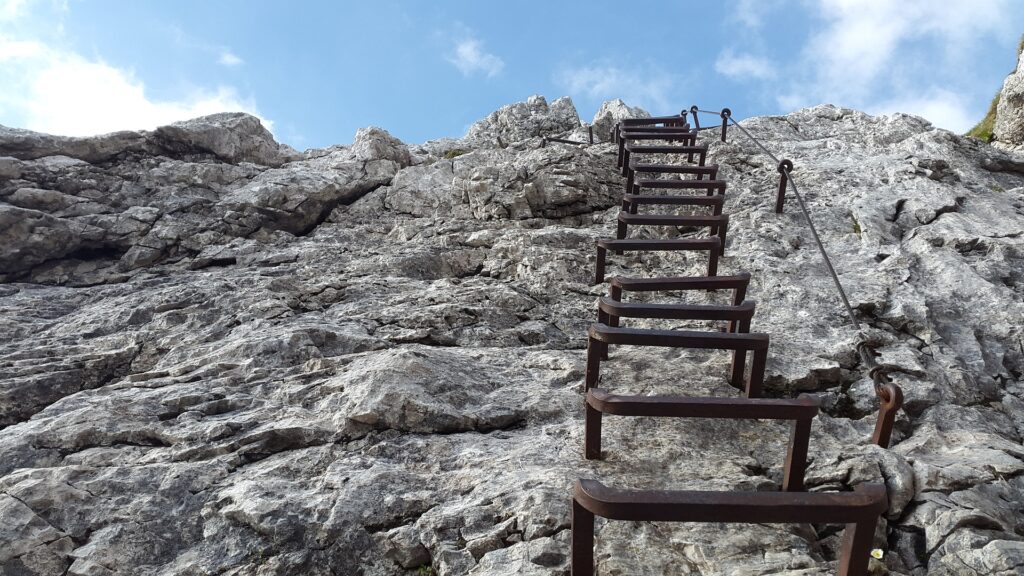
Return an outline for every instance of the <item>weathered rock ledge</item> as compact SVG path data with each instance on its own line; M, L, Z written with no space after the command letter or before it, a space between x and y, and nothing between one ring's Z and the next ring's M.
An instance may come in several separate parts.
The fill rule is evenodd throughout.
M465 138L406 145L379 128L360 130L351 145L299 153L276 143L254 118L235 114L202 118L153 131L74 140L0 128L0 574L366 574L566 574L569 486L580 475L620 486L737 490L777 490L788 430L780 423L606 419L607 460L592 463L581 458L583 338L602 287L591 286L595 238L612 235L621 186L611 144L541 146L544 135L583 140L586 131L570 101L536 98L501 109L474 125ZM876 406L849 327L797 209L774 215L775 168L747 141L713 142L711 157L729 183L730 240L721 271L754 273L755 329L772 334L768 384L774 396L813 391L823 397L826 411L814 425L808 483L812 490L844 490L863 481L885 481L892 506L876 538L886 557L874 568L896 574L1019 574L1024 565L1024 158L899 115L876 117L826 105L778 117L751 118L743 124L797 166L795 175L869 335L908 396L891 451L867 444ZM599 524L597 555L601 574L826 574L837 553L838 527L629 524ZM729 395L726 355L613 349L604 382L622 390ZM702 262L679 255L612 258L612 273L700 273ZM639 111L609 102L592 124L600 140L619 116Z

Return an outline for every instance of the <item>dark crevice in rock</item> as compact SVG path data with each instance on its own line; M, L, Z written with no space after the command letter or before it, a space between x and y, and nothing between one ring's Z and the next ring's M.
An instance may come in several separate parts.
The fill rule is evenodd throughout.
M965 198L963 197L957 197L953 204L940 207L935 212L934 216L925 222L921 223L924 225L928 225L936 221L941 216L945 214L957 212L963 205Z
M295 234L298 238L307 236L319 228L331 215L334 210L343 205L350 205L367 195L382 187L391 185L392 179L388 181L368 187L360 191L356 191L353 195L338 199L325 203L318 214L311 223Z

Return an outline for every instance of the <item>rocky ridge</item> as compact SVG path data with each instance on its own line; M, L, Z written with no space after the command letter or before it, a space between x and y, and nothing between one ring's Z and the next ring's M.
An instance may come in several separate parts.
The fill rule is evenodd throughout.
M474 125L465 138L408 145L376 127L358 131L352 144L299 153L277 144L253 117L221 114L142 133L71 139L0 128L0 493L0 574L565 574L568 563L568 487L580 475L620 486L736 490L777 490L787 429L782 423L606 419L607 459L592 463L581 458L583 338L602 287L590 285L596 238L612 235L621 186L611 145L543 145L544 135L582 140L586 131L569 99L534 99L503 108ZM747 119L743 125L797 165L794 173L870 338L908 397L891 451L867 443L876 410L870 380L857 362L855 333L848 325L797 209L774 215L775 167L744 139L712 143L710 155L729 184L730 240L720 273L747 270L754 274L750 296L760 304L753 329L772 334L767 380L772 395L818 392L826 408L814 425L807 482L812 490L843 490L863 481L885 481L892 505L875 543L887 552L874 570L899 574L1016 574L1024 567L1024 342L1024 158L900 115L875 117L826 105L782 116ZM633 524L599 524L597 555L601 574L825 574L836 555L838 527ZM613 349L604 381L640 393L683 389L706 395L729 395L726 355ZM701 259L649 254L612 258L612 274L701 273ZM591 122L601 140L616 119L639 111L612 101Z

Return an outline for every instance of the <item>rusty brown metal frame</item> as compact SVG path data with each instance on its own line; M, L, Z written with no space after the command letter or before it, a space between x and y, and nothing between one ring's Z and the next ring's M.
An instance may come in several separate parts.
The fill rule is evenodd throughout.
M592 324L588 331L588 345L585 378L585 390L596 387L600 379L600 364L610 344L699 349L724 350L733 351L729 382L734 386L743 387L747 398L761 397L762 388L770 338L766 333L749 333L749 320L740 320L735 332L712 332L681 330L661 330L612 327L602 323ZM746 368L746 354L749 350L753 355L749 375L743 383Z
M729 218L725 215L681 215L673 214L669 215L649 214L641 215L623 211L617 216L617 239L622 240L626 239L629 225L689 227L705 227L710 228L710 234L715 235L720 239L720 256L724 256Z
M727 188L727 182L722 180L671 179L642 179L634 182L633 187L634 193L639 193L639 190L644 189L681 190L706 190L708 196L716 194L724 195Z
M717 237L694 239L600 239L596 241L597 252L595 278L595 284L604 283L606 265L607 251L611 250L617 253L625 251L705 251L709 252L708 277L717 275L718 258L722 248L721 238Z
M711 207L713 216L722 215L724 204L724 196L720 194L712 196L691 196L657 195L625 194L622 200L622 211L631 214L637 214L639 205L666 205Z
M635 181L640 174L671 174L694 175L696 180L703 180L706 175L709 180L716 180L719 169L719 165L715 164L700 166L689 164L661 164L639 163L632 162L628 167L624 189L624 193L629 194L636 193Z
M623 132L632 131L634 132L643 130L649 132L680 130L690 131L690 127L685 112L679 115L675 116L654 117L642 119L638 118L624 119L615 124L612 136L612 141L617 144L620 143Z
M596 515L610 520L715 523L820 523L845 525L839 560L839 576L867 576L875 528L879 518L888 508L886 489L883 484L867 483L858 485L853 492L830 493L770 492L645 491L613 489L593 480L578 480L573 491L571 514L571 576L594 576L594 520Z
M743 272L737 275L729 276L679 277L662 277L640 278L614 277L610 279L610 285L609 296L612 300L621 301L623 292L653 292L676 291L711 290L733 290L732 304L737 305L744 301L751 277L750 273Z
M696 132L691 131L687 128L666 127L662 128L645 128L620 131L618 138L617 166L621 167L626 158L625 150L627 142L659 140L659 141L676 142L680 144L692 146L696 145ZM692 163L692 151L688 157Z
M665 396L616 395L599 388L593 388L587 391L584 436L584 451L586 459L602 459L602 414L625 416L691 418L781 420L793 420L785 462L782 489L795 492L803 491L812 421L819 411L820 401L816 398L805 395L795 399L731 398L704 398Z
M707 144L684 146L686 145L636 145L627 141L623 146L623 153L622 158L618 165L621 167L623 177L628 175L630 160L632 154L687 154L691 162L694 154L698 155L698 166L705 166L708 148Z
M667 304L653 303L626 303L612 297L603 297L598 299L598 323L619 328L621 318L721 321L729 321L727 332L749 332L751 322L756 306L753 301L746 301L729 305L674 303ZM608 360L607 346L601 346L602 359Z

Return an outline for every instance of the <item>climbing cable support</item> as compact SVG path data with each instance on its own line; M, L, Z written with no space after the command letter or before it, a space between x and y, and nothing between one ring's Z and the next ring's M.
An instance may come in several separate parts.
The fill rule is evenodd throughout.
M781 523L814 522L846 525L838 573L850 576L866 574L876 520L889 508L884 484L861 484L852 492L806 493L804 483L812 422L821 409L818 398L806 394L793 398L762 398L770 335L750 331L757 304L745 298L751 274L718 275L719 258L725 255L729 220L723 208L727 187L716 164L708 164L708 143L698 143L700 133L718 126L700 127L698 113L713 113L721 117L721 139L725 142L730 122L776 163L781 178L775 212L783 212L786 189L792 190L854 327L862 338L857 349L874 382L881 406L871 442L888 448L896 412L902 406L902 393L876 361L792 175L793 162L779 159L732 117L731 111L709 112L692 106L692 127L686 110L674 116L624 119L615 126L616 161L625 182L615 238L597 240L595 283L605 283L610 256L630 251L675 251L707 255L707 276L610 277L608 297L599 298L597 322L589 327L584 392L584 454L587 459L602 459L601 423L604 415L691 418L780 420L793 422L780 492L724 492L625 490L608 487L594 480L578 480L572 496L572 576L592 576L595 515L611 520L690 522ZM728 381L744 395L732 398L618 394L605 389L600 372L602 362L609 361L609 346L645 346L728 351L732 357ZM729 304L623 302L624 293L690 292L732 290ZM723 322L723 331L673 330L623 327L623 320L631 318ZM629 238L629 231L639 226L663 226L708 229L706 238ZM641 214L643 206L683 206L706 214ZM568 140L547 139L572 144L587 144Z

